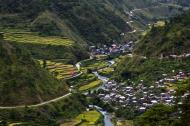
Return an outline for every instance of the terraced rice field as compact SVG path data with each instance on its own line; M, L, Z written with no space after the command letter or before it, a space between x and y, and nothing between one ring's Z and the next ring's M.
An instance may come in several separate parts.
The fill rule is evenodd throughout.
M88 111L83 113L79 115L74 119L69 122L61 124L61 126L77 126L75 125L80 126L98 126L102 123L100 123L102 118L100 117L102 117L100 113L99 112L95 110L90 110L92 111Z
M9 41L13 41L23 43L39 44L55 45L70 46L71 46L75 43L69 39L60 37L43 37L38 35L34 33L4 33L4 39Z
M96 87L102 84L102 81L101 80L97 80L95 81L94 81L88 84L84 85L79 88L79 91L85 91Z
M91 111L85 112L76 117L76 120L85 120L86 122L81 123L80 126L85 126L94 125L100 120L101 116L101 115L98 111L95 110Z
M46 67L56 78L60 80L69 78L77 74L78 74L78 70L72 65L68 64L65 64L61 62L55 61L57 62L48 60L47 62L46 60ZM40 64L43 65L43 61L40 61Z

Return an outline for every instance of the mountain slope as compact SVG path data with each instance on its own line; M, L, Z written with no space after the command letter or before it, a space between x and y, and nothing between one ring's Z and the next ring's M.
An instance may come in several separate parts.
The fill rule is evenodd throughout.
M190 51L190 34L189 36L190 28L189 22L190 18L190 12L186 12L188 13L182 15L178 17L172 18L168 24L167 21L165 26L153 26L153 27L149 33L138 43L136 49L135 48L135 53L142 54L148 56L159 56L162 54L166 56L173 54L181 55L185 53L189 53Z
M137 44L131 57L127 56L121 60L116 69L114 76L116 80L120 81L122 80L131 82L131 80L134 82L139 82L143 79L146 84L151 84L163 77L163 73L169 75L174 73L171 71L177 72L182 71L189 72L190 68L189 69L190 63L189 59L190 47L190 36L189 34L190 30L190 26L189 22L190 18L190 12L188 12L182 15L171 19L170 22L165 21L165 25L161 25L155 24L152 28Z
M57 26L54 33L49 34L45 33L45 35L59 35L71 38L76 41L85 42L83 41L92 42L98 42L96 43L105 42L103 43L109 42L115 39L119 40L121 32L130 30L129 26L118 16L114 14L111 10L106 8L103 1L98 2L82 0L79 2L78 0L74 1L68 1L70 0L65 1L59 0L54 1L48 0L42 0L38 1L34 0L30 1L25 1L21 0L17 1L12 0L8 1L2 0L4 1L0 1L0 8L1 17L0 19L1 25L7 27L7 26L12 27L23 27L20 25L25 25L25 28L31 29L38 32L44 34L44 27L46 27L46 30L50 27L49 31L51 31L53 26ZM46 12L46 16L44 13L47 9L50 12L49 16ZM14 3L14 7L10 6L11 3ZM71 34L67 34L69 30ZM41 19L40 17L45 17ZM45 19L49 19L47 20L42 20ZM24 21L21 19L25 19ZM79 38L80 35L80 40Z
M67 37L79 43L85 44L86 42L90 44L107 44L111 43L115 40L120 42L125 41L120 35L122 32L127 33L135 28L140 29L145 28L147 23L151 23L162 18L167 18L174 15L180 13L179 7L174 5L182 3L164 2L160 3L159 1L146 0L98 0L94 1L80 0L81 1L75 0L15 0L2 0L0 3L0 21L1 27L10 27L31 30L37 32L42 35L55 35ZM130 20L134 21L135 24L133 25L125 23ZM132 17L127 14L134 11L134 15Z
M64 82L59 82L52 77L47 71L42 69L39 64L38 64L33 60L28 52L20 48L14 47L8 43L5 43L7 42L1 40L0 43L0 97L0 105L3 106L24 105L42 102L42 101L52 99L58 96L60 96L66 93L67 93L67 88Z

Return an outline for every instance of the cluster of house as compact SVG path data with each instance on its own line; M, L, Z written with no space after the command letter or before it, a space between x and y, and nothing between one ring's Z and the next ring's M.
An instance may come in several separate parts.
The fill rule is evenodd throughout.
M190 76L190 74L188 73L180 72L175 75L171 77L167 77L167 74L163 74L164 77L158 81L157 81L151 86L145 86L143 80L137 85L133 84L133 86L127 86L124 83L118 84L114 81L111 81L105 84L103 90L98 92L98 97L105 102L106 102L116 107L124 107L131 106L135 107L137 111L142 112L143 112L151 107L156 104L160 103L164 104L171 105L175 103L175 98L174 93L176 92L174 89L166 88L167 85L164 83L171 83L183 80L189 76ZM167 90L162 90L163 88Z
M104 45L103 47L99 47L93 46L90 47L91 55L105 55L120 54L130 52L132 51L134 44L133 40L132 42L131 40L130 42L128 42L124 44L113 44L110 46Z

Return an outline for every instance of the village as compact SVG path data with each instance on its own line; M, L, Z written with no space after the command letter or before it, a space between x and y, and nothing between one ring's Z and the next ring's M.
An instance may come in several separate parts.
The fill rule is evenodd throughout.
M126 84L124 83L116 84L118 83L114 81L110 81L103 86L102 90L98 90L98 97L106 103L108 103L116 108L123 107L131 106L135 107L138 112L144 112L148 109L152 107L153 105L161 103L164 104L169 105L173 105L176 101L176 96L173 94L176 92L175 89L169 88L172 85L166 85L169 83L175 83L183 80L190 76L190 73L186 73L181 71L182 72L179 72L173 76L169 77L168 76L167 74L163 74L163 79L161 79L157 81L152 85L151 86L147 86L143 81L143 80L138 84L137 85L132 82L131 81L131 86L126 86ZM183 97L189 95L187 92ZM181 104L180 102L177 104Z
M100 55L111 55L118 54L127 53L131 53L133 49L134 45L134 42L132 41L128 41L130 42L127 42L123 44L113 44L110 46L104 45L101 47L91 46L89 50L90 50L91 54L91 56Z

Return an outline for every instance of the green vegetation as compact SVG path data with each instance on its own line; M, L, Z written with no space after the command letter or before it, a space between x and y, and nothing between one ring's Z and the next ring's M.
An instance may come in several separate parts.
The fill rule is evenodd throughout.
M108 77L112 75L114 73L114 69L110 67L106 67L108 68L105 68L98 70L98 73L103 76L108 76Z
M94 81L88 84L84 85L79 88L79 91L85 91L96 87L101 85L102 83L102 81L101 80L98 80Z
M181 16L171 19L170 22L165 21L165 25L157 24L153 26L150 32L149 31L138 44L134 52L133 57L127 57L127 56L123 59L121 59L115 73L115 79L119 81L125 81L129 82L128 84L142 80L144 80L144 84L151 85L156 81L163 78L163 74L172 75L176 74L176 72L183 71L190 72L190 65L189 58L185 57L174 58L170 58L169 55L172 54L181 55L185 53L189 53L189 35L187 34L189 29L189 17L190 13L188 12ZM168 89L176 89L177 91L176 97L178 95L175 105L168 106L166 105L157 105L150 109L145 112L145 113L134 119L134 126L184 126L189 125L189 116L190 118L189 111L189 95L181 99L181 96L188 92L189 92L189 78L187 80L173 84L169 83L165 83ZM132 108L126 110L121 108L117 110L116 115L120 117L124 117L128 119L133 119L134 115L131 114ZM159 58L162 53L165 58ZM182 104L176 104L181 100ZM147 58L141 56L143 55Z
M105 60L109 58L108 55L96 55L96 59L101 60Z
M62 79L67 78L78 72L73 65L69 65L88 58L87 45L98 45L109 44L115 42L123 42L127 40L136 40L139 32L132 35L127 35L121 38L121 33L127 33L134 29L140 30L146 28L146 24L178 14L184 9L177 5L187 6L187 0L173 0L174 4L169 4L172 2L161 2L150 0L100 0L96 1L84 0L75 1L71 0L0 0L0 33L0 39L4 39L0 44L0 106L9 106L26 105L26 108L6 109L0 109L0 125L5 125L17 122L21 125L38 126L48 125L52 126L56 126L74 118L74 123L77 122L80 126L95 125L101 125L102 117L97 111L92 111L84 112L88 103L85 96L81 94L73 94L63 100L37 107L28 107L28 105L50 100L68 93L68 88L66 84ZM182 54L189 51L189 14L184 14L184 18L173 18L170 22L158 23L152 27L151 31L146 34L141 42L140 41L135 52L138 54L142 53L147 56L157 56L161 54L167 55L172 53L177 54ZM181 70L186 71L190 71L190 63L189 59L174 59L176 60L152 58L144 59L140 57L124 58L119 59L119 66L114 73L114 78L119 81L141 80L145 80L149 83L161 78L162 73L169 73L173 70L177 71ZM113 73L112 68L107 68L109 64L105 60L107 56L97 56L97 60L86 60L82 62L81 69L84 74L72 80L67 80L70 86L75 86L80 91L86 91L102 84L102 81L98 80L91 72L95 70L99 70L100 74L108 76ZM169 117L173 112L173 108L168 106L155 106L155 107L135 120L135 125L167 125L176 123ZM182 110L181 118L177 123L184 122L188 125L189 109L189 97L183 105L178 107ZM120 117L133 118L133 109L125 109L119 108L115 115ZM113 109L110 105L101 101L94 96L96 100L92 100L93 104L97 104L111 112ZM127 12L134 11L134 15L127 18ZM126 22L130 20L135 21L129 26ZM41 64L35 60L32 58L41 59ZM174 88L172 84L167 84L169 88ZM187 89L182 87L180 93ZM182 82L190 84L188 79L187 82ZM140 7L140 11L135 9ZM54 59L65 59L63 60L56 60ZM176 87L180 84L176 84Z
M94 74L90 73L87 71L85 72L84 70L83 74L75 78L67 80L67 82L70 86L74 86L74 88L80 91L85 91L96 87L101 85L102 83L102 81L98 80L96 76Z
M69 126L67 125L72 126L76 126L74 125L81 126L89 126L89 125L93 126L97 125L95 126L100 126L102 122L102 116L98 111L94 110L90 110L90 111L83 112L83 113L79 115L74 119L73 120L66 123L61 124L61 126Z
M79 125L81 126L96 125L98 124L96 123L100 123L102 118L101 119L101 114L95 110L91 111L88 111L83 113L76 117L76 119L82 121L80 120L84 121Z
M114 39L121 40L120 33L126 31L130 30L130 28L121 17L114 13L112 9L113 7L108 4L108 2L102 1L99 2L83 0L79 2L80 1L64 1L58 0L54 1L46 0L34 1L36 0L28 1L23 1L19 0L14 2L14 7L10 7L11 2L3 0L0 4L5 6L0 6L0 17L1 26L6 27L16 27L27 28L33 31L37 32L42 35L55 35L64 36L76 41L80 41L81 44L85 44L85 41L89 42L98 43L106 43L110 42ZM5 13L7 15L4 17Z
M157 126L161 125L162 126L170 126L175 125L176 122L175 121L172 117L173 116L169 116L173 113L172 107L170 106L161 105L157 105L155 106L149 110L147 110L144 114L140 116L135 120L135 124L133 125L138 126Z
M160 105L156 105L152 108L147 111L143 114L138 117L134 120L134 125L137 126L153 126L157 125L166 126L189 126L190 124L189 119L190 115L189 110L190 112L190 95L188 95L185 97L181 99L181 95L182 96L190 91L190 79L187 79L187 80L180 82L177 90L176 96L178 96L177 101L173 106ZM177 104L179 101L183 103L181 104ZM179 110L181 111L179 114Z
M8 43L4 41L0 41L0 88L0 106L4 106L25 105L37 103L55 98L56 97L63 95L68 92L66 83L65 82L54 79L49 72L41 68L39 64L35 61L27 51L20 48L15 47Z
M190 29L189 21L190 17L190 12L188 12L180 16L173 18L168 22L167 21L165 26L158 27L153 26L150 32L146 34L143 38L138 44L135 50L135 54L136 53L147 56L159 56L162 54L163 56L167 56L170 54L176 54L181 55L185 53L189 53L189 49L190 45L189 40L190 37L188 33L189 33Z
M40 44L55 45L71 46L72 46L74 42L66 38L56 37L42 37L38 35L37 35L34 33L5 33L4 36L4 40L17 42L24 43Z
M144 9L135 11L136 17L135 17L138 22L142 22L141 23L146 25L147 24L152 23L161 19L167 19L168 17L172 17L177 15L181 13L182 7L180 6L173 6L176 4L156 4L158 5L148 7Z
M8 30L7 32L3 34L5 40L9 41L15 46L19 46L19 47L28 49L34 58L41 59L63 59L67 60L67 63L71 63L73 64L77 62L77 61L88 57L88 55L85 48L81 49L81 48L82 47L73 41L67 38L61 37L52 36L50 37L40 36L36 33L28 32L10 32L13 30L9 29Z
M78 94L74 94L60 101L42 106L41 107L31 108L27 107L27 106L24 108L20 108L8 110L0 110L0 120L2 120L2 122L0 124L1 125L9 123L22 122L24 122L23 125L32 126L40 126L45 125L56 126L68 119L74 118L85 110L87 103L85 96Z
M136 56L132 58L127 57L120 61L120 62L114 73L115 77L114 78L119 81L126 80L124 81L128 81L128 79L130 79L137 82L138 81L143 80L147 83L145 84L151 84L155 81L159 80L159 79L163 78L163 75L161 74L166 74L170 75L175 74L171 71L179 72L180 70L190 72L190 61L187 59L179 60L161 59L153 58L143 59L140 57Z
M83 73L82 75L72 79L68 80L67 81L68 84L70 85L79 87L79 86L87 84L96 80L97 80L97 77L93 74Z
M137 54L132 57L133 58L127 57L121 60L115 72L114 72L116 81L117 80L119 81L123 80L128 81L131 81L127 79L131 79L134 81L138 81L143 80L148 83L150 84L155 81L161 79L159 78L163 78L162 74L166 74L171 75L173 69L175 72L179 72L180 70L189 72L189 64L190 66L189 58L170 58L169 56L170 54L174 54L181 55L185 53L189 53L189 37L188 30L190 29L189 24L189 18L190 14L189 12L181 16L171 19L169 23L167 22L166 21L164 26L153 26L152 30L145 35L141 41L139 41L134 52ZM164 58L160 58L161 53L162 55L163 53ZM168 85L168 88L176 88L170 86L172 85ZM143 58L142 55L146 56L148 58Z
M168 4L167 2L163 2L163 4L157 1L147 0L146 1L142 0L122 0L119 2L116 0L104 1L106 0L92 1L83 0L77 1L47 0L38 0L40 1L32 0L28 0L24 1L20 0L15 1L0 0L0 26L5 28L9 27L11 28L28 29L29 31L33 31L45 36L63 36L73 40L77 42L82 45L87 43L85 42L96 44L96 43L103 44L110 44L114 40L121 42L125 40L119 36L122 32L126 33L134 28L125 23L131 19L126 16L126 12L131 12L129 11L137 8L141 8L143 9L135 12L135 16L131 18L136 24L131 26L136 29L140 29L145 28L147 23L151 23L161 18L167 18L180 13L182 9L177 5L187 6L189 5L186 0L183 0L183 2L176 0L174 4Z
M99 69L107 67L109 64L107 61L103 60L89 59L90 60L85 60L81 62L82 66L81 64L82 68L82 70L91 70L89 71L99 70Z
M57 60L53 61L47 60L40 60L40 63L42 67L47 69L50 73L52 73L54 77L55 77L59 80L61 80L71 77L79 72L77 70L73 65L66 64L65 65L64 60Z

